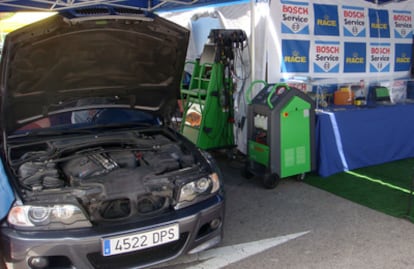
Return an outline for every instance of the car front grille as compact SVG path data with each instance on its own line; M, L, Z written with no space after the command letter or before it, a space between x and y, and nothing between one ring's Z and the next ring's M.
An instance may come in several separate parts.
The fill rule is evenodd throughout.
M87 255L89 261L95 269L112 269L116 268L118 269L139 267L153 263L157 261L164 260L176 256L183 248L186 242L188 237L188 233L181 233L179 240L159 246L154 247L131 253L123 254L112 256L106 257L99 253L91 253Z
M170 197L151 195L143 195L136 198L131 199L127 198L108 200L102 202L98 204L98 209L93 217L94 220L111 220L124 219L130 217L142 217L153 216L165 211L169 207L170 203Z

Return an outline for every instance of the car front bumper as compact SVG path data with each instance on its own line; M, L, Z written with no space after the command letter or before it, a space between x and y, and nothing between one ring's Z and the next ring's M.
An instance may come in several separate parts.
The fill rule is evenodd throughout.
M97 227L77 230L29 232L6 228L1 228L1 251L7 264L12 268L18 269L36 268L29 265L34 262L42 263L46 260L48 264L45 268L51 269L56 268L76 268L80 269L97 268L141 268L165 262L175 258L184 253L194 253L210 247L221 241L224 213L224 201L222 195L217 195L207 200L194 205L160 217L147 223L138 223L107 227ZM102 253L101 238L110 237L144 231L176 222L179 226L180 236L179 240L159 246L128 253L104 257Z

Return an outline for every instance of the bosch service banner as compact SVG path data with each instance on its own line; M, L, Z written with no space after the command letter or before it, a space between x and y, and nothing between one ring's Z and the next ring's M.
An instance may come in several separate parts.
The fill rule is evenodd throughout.
M386 77L396 77L401 78L409 76L412 62L413 24L414 5L404 2L388 4L379 6L366 1L350 0L343 4L339 1L323 0L276 0L270 2L270 23L267 47L269 68L267 73L269 81L274 82L300 77L305 77L311 79L335 79L349 82L364 79L377 80Z
M371 44L370 42L368 49L369 55L370 55L368 60L369 62L369 72L374 72L372 73L379 72L390 72L391 49L391 44L389 43L380 43L372 42Z
M406 10L393 10L393 18L394 26L393 24L394 30L394 37L396 38L400 38L411 39L413 33L413 29L411 12Z
M367 24L366 19L367 15L365 9L361 7L349 6L342 6L342 14L343 18L341 22L343 27L343 35L346 37L366 37L366 32Z
M282 33L291 34L302 34L306 35L309 34L309 26L310 20L309 7L309 3L301 3L299 2L293 5L287 4L282 6L283 11L282 18L281 29Z
M315 73L339 73L340 68L340 64L342 60L341 48L340 47L340 42L336 41L321 41L315 40L312 51L315 56L313 60L313 68Z

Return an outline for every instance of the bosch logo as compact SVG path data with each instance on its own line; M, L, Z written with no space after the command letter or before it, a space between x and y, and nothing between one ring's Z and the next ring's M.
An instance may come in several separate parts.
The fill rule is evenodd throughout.
M358 34L358 30L359 31L357 27L355 26L352 27L352 32L354 35Z
M339 47L337 46L316 46L316 52L319 53L328 53L335 54L339 53Z
M365 18L365 13L361 11L356 11L344 10L344 17L349 18L354 18L361 19Z
M383 63L382 62L378 62L377 67L378 69L382 69L383 65Z
M293 23L292 26L292 30L296 32L297 31L300 29L300 25L297 23Z
M394 15L393 18L394 16L394 21L399 21L410 22L412 21L412 17L408 15Z
M372 48L371 49L371 54L390 54L391 52L390 53L390 48L384 48L386 47L381 48L376 47Z
M285 13L295 14L304 15L308 15L309 13L309 11L307 7L302 7L286 5L283 5L282 8L282 12Z

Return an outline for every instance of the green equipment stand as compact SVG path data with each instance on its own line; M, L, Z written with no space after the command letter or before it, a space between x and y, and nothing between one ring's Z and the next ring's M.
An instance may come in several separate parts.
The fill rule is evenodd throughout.
M235 85L233 82L234 67L235 51L244 48L247 37L244 31L239 29L211 29L209 36L210 43L206 44L200 58L194 62L188 62L192 68L190 83L185 86L181 82L181 98L183 105L183 120L180 131L186 137L201 149L209 149L229 147L234 147L234 139L233 129L234 117L233 96Z
M245 167L244 174L247 178L254 175L259 175L263 176L263 182L265 187L270 188L276 187L281 178L297 175L302 179L305 173L314 170L316 166L315 157L315 104L313 100L303 92L293 87L283 84L268 84L263 81L254 81L246 92L245 98L248 104L247 119L247 154L248 160ZM265 86L252 100L250 97L253 86L259 83Z
M180 131L186 137L201 149L209 149L227 147L234 145L233 130L233 89L232 82L226 78L225 69L224 65L219 62L215 62L216 52L216 46L207 44L200 59L193 62L186 62L193 67L190 83L187 88L181 87L181 99L183 103L183 120Z

